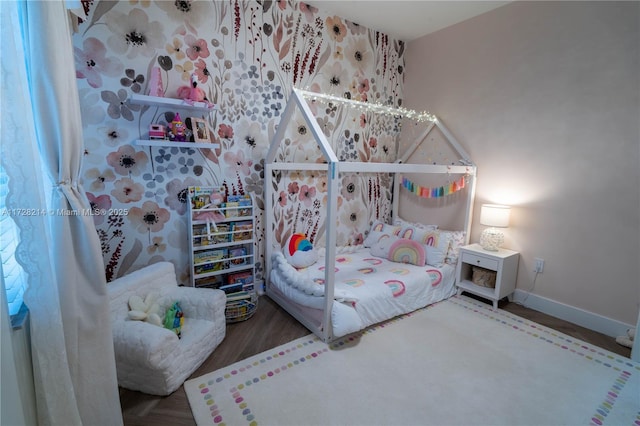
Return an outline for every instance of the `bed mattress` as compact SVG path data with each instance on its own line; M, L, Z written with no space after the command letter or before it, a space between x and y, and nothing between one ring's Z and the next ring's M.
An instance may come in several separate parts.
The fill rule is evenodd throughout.
M421 267L409 264L393 262L386 259L372 256L368 248L362 248L349 253L336 255L335 270L334 301L331 315L334 337L339 337L362 329L368 326L420 308L445 299L455 294L455 269L447 264L439 268L427 265ZM318 262L308 268L297 270L288 263L280 252L273 254L272 270L270 276L271 285L277 289L278 293L298 305L309 308L309 315L319 318L324 306L324 271L325 259L321 256Z

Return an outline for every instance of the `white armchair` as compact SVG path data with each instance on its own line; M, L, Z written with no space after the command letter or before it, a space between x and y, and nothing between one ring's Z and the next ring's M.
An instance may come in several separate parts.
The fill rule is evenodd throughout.
M121 387L156 395L167 395L175 391L206 359L225 337L226 329L225 311L226 299L225 293L221 290L205 289L178 286L174 266L169 262L160 262L143 268L107 284L110 301L111 316L118 383ZM173 331L145 322L128 319L128 299L135 294L143 298L151 291L155 291L159 296L158 301L162 315L177 300L184 313L184 322L180 339Z

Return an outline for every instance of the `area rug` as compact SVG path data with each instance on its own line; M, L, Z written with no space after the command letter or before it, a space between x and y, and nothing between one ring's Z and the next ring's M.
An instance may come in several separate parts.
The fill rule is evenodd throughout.
M196 421L200 425L541 425L640 425L640 364L540 325L465 297L461 295L378 325L327 345L312 334L187 382L184 386Z

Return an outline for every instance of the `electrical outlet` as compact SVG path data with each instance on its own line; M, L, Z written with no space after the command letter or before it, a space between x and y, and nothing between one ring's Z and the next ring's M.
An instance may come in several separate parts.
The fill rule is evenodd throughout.
M544 259L538 258L534 258L535 265L534 266L534 272L538 273L542 273L544 268Z

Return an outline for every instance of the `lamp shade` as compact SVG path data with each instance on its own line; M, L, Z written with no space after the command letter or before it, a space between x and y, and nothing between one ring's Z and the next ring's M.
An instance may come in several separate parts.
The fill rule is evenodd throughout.
M501 227L503 228L508 227L509 223L510 215L510 206L489 204L483 204L481 208L480 220L480 224L487 226L494 227Z

